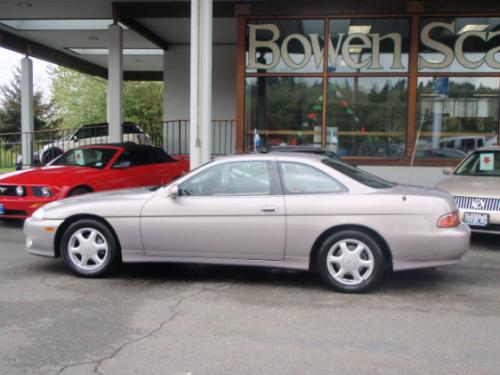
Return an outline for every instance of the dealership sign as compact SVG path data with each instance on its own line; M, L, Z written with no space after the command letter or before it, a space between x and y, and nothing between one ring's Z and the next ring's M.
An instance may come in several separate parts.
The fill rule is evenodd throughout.
M281 35L278 27L273 24L249 24L249 53L247 69L255 69L266 70L275 68L282 60L290 69L299 70L307 66L312 58L317 68L322 65L324 54L324 49L320 44L320 33L310 33L305 35L296 33L288 35L279 43ZM494 69L500 69L500 60L495 59L496 54L500 53L500 44L472 60L464 54L463 49L464 42L468 39L477 39L487 42L500 35L500 31L489 32L473 30L456 34L455 29L455 23L433 22L423 27L420 34L420 41L428 49L441 55L441 59L437 61L430 61L422 54L419 59L419 69L445 69L453 63L454 59L465 68L474 69L484 64ZM402 64L402 36L398 33L390 33L383 35L376 33L338 33L335 45L333 45L332 37L328 37L328 58L330 66L336 67L339 55L345 64L352 69L361 69L366 68L374 70L382 69L380 54L380 43L385 40L392 42L392 61L390 69L399 70L407 68ZM453 48L431 37L431 32L437 29L447 30L456 36ZM257 58L257 52L263 50L271 53L271 60L264 62ZM300 54L290 52L290 43L300 43L302 50ZM270 37L263 39L256 39L259 31L267 32ZM364 58L358 55L362 49Z

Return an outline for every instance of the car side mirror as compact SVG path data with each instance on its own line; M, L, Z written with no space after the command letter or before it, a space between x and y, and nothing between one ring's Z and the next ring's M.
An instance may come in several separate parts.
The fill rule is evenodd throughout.
M168 189L167 197L172 199L176 199L179 195L179 188L177 184L173 184L175 185L170 186L169 191Z
M447 167L443 168L443 171L442 171L444 175L449 175L453 174L454 170L454 168L452 167Z
M130 167L131 166L131 162L126 160L124 160L117 163L113 166L113 168L118 169L125 169Z

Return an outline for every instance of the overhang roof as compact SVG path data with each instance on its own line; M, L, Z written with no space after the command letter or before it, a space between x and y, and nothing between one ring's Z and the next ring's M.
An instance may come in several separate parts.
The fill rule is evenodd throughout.
M189 1L155 1L67 0L63 2L59 0L28 0L28 2L10 1L0 2L0 46L31 55L56 64L66 66L90 74L107 78L108 25L112 23L114 15L124 27L123 38L124 55L123 62L125 79L161 79L163 68L163 51L178 46L189 46L190 39ZM235 1L215 1L214 6L213 45L236 45L236 20L233 16ZM102 20L98 24L86 20Z

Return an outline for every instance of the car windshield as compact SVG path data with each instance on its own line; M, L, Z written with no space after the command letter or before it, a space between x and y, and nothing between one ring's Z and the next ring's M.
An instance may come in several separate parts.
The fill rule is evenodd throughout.
M455 172L455 175L484 176L500 176L500 151L477 151L473 153L459 165Z
M382 179L363 170L362 169L351 166L344 162L335 160L330 158L321 160L323 163L341 173L367 186L378 189L389 188L396 186L396 184Z
M90 168L102 169L106 167L106 166L116 153L117 149L107 148L84 148L80 149L76 149L68 151L53 161L50 165L71 166L92 167Z

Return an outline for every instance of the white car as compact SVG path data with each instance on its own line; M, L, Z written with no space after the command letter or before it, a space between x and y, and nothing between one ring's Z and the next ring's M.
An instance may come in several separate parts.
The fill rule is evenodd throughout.
M99 124L91 124L82 126L69 136L52 142L43 146L38 153L41 163L44 165L65 152L78 147L86 145L101 144L108 143L108 123L101 123ZM151 145L151 137L147 134L137 125L132 123L127 122L123 124L123 142L130 142L145 145Z

